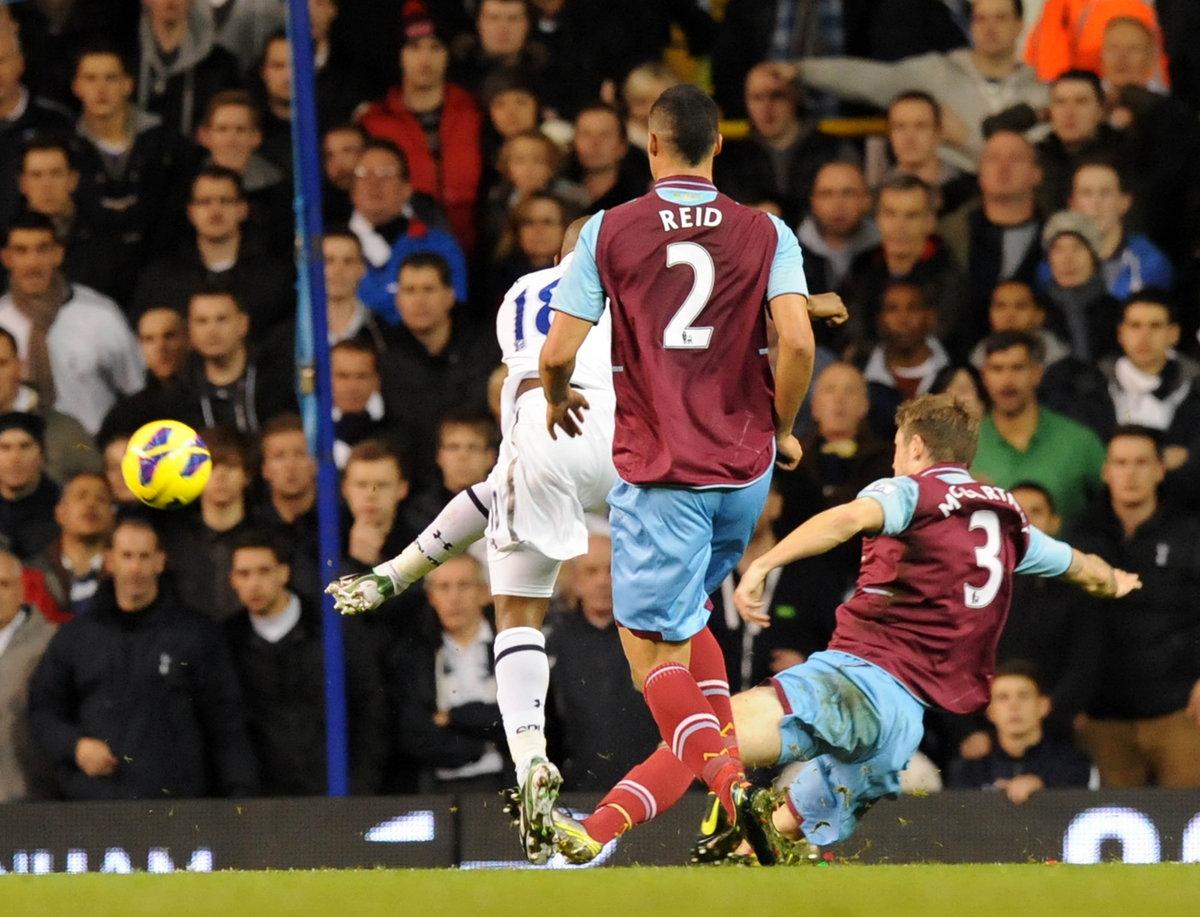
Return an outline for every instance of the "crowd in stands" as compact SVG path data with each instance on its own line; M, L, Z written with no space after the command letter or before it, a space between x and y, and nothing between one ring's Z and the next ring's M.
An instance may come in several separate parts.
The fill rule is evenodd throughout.
M450 498L487 475L497 456L497 305L515 278L553 263L569 222L645 193L648 107L665 87L688 80L711 90L728 122L715 183L735 200L776 213L797 231L812 292L839 291L852 316L840 329L820 328L817 373L799 425L804 461L777 479L742 569L800 521L889 473L896 406L920 392L952 391L981 418L977 478L1012 490L1033 523L1140 575L1146 588L1108 606L1045 580L1018 581L989 709L977 717L929 714L923 752L952 786L997 788L1017 803L1048 786L1130 786L1200 786L1200 7L1190 0L607 0L309 0L322 171L323 254L341 518L341 569L319 567L315 473L296 403L291 60L282 0L26 0L0 9L0 801L321 794L326 791L320 590L335 575L363 571L401 551ZM512 781L495 695L485 563L468 552L371 615L343 621L352 793L494 790ZM657 731L630 683L613 625L607 530L596 519L587 555L568 565L550 618L552 750L572 789L601 790L657 744ZM772 629L742 623L732 606L733 577L713 596L713 621L736 692L824 647L858 567L857 544L768 579ZM141 508L120 477L120 457L135 428L168 417L200 428L214 459L211 482L194 506L167 514Z

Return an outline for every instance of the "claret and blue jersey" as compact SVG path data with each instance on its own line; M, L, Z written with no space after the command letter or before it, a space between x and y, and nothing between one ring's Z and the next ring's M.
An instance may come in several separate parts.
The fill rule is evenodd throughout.
M767 356L765 303L783 293L807 294L801 251L794 235L778 218L732 202L706 180L692 176L658 180L652 193L594 216L582 229L574 261L553 297L552 308L596 323L611 300L614 385L618 399L614 461L623 480L633 484L708 487L740 486L758 478L772 465L774 453L773 382Z
M1013 572L1056 577L1068 570L1072 549L1030 525L1012 495L1004 489L976 482L962 465L937 465L918 474L881 480L865 488L859 496L876 500L883 510L884 523L880 533L865 539L860 576L853 595L838 610L838 626L829 646L878 664L907 685L921 700L954 712L971 712L986 704L996 644L1010 608Z

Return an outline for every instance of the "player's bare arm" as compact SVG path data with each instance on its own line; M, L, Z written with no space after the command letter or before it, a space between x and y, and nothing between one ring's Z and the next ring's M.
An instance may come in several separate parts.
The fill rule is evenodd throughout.
M1107 561L1095 554L1086 554L1073 547L1071 563L1066 572L1062 574L1062 578L1082 588L1093 596L1104 598L1120 598L1141 587L1142 583L1138 575L1111 566Z
M829 509L814 516L795 529L771 549L754 561L742 577L734 596L735 606L743 619L765 627L771 625L763 597L763 588L767 576L773 569L802 558L821 554L843 543L861 532L874 532L880 530L884 523L883 507L874 499L863 497Z
M809 293L807 309L811 321L822 321L827 325L833 327L843 324L849 317L848 310L840 295L836 291L816 294Z
M547 426L552 439L557 439L556 427L572 437L580 435L584 412L589 406L587 399L577 390L571 388L569 383L574 370L576 353L593 326L591 322L566 313L556 312L540 356L540 375L547 402Z
M769 306L778 336L778 357L775 369L775 401L777 457L777 465L786 470L794 469L802 456L801 447L793 432L796 416L807 392L812 375L815 345L809 313L809 297L795 293L786 293L771 298Z

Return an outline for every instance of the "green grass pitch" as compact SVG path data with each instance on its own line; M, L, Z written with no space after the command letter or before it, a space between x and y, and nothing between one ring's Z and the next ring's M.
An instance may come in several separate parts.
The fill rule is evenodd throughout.
M757 917L778 914L796 917L984 915L1125 915L1159 917L1200 914L1200 865L1172 864L1141 866L1109 864L1096 866L1012 865L834 866L771 869L729 868L613 868L590 871L414 871L222 872L212 874L0 876L0 913L16 917L136 915L330 915L334 917L449 914L477 917L512 915L519 917L621 917L644 914L659 917Z

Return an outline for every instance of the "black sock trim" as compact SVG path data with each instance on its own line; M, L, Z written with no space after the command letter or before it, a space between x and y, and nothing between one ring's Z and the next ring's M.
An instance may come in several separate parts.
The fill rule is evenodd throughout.
M485 519L489 517L490 511L475 494L472 486L465 489L467 494L479 511L485 518Z
M524 644L506 648L495 655L495 664L512 653L522 651L537 651L546 654L546 647L534 644Z

